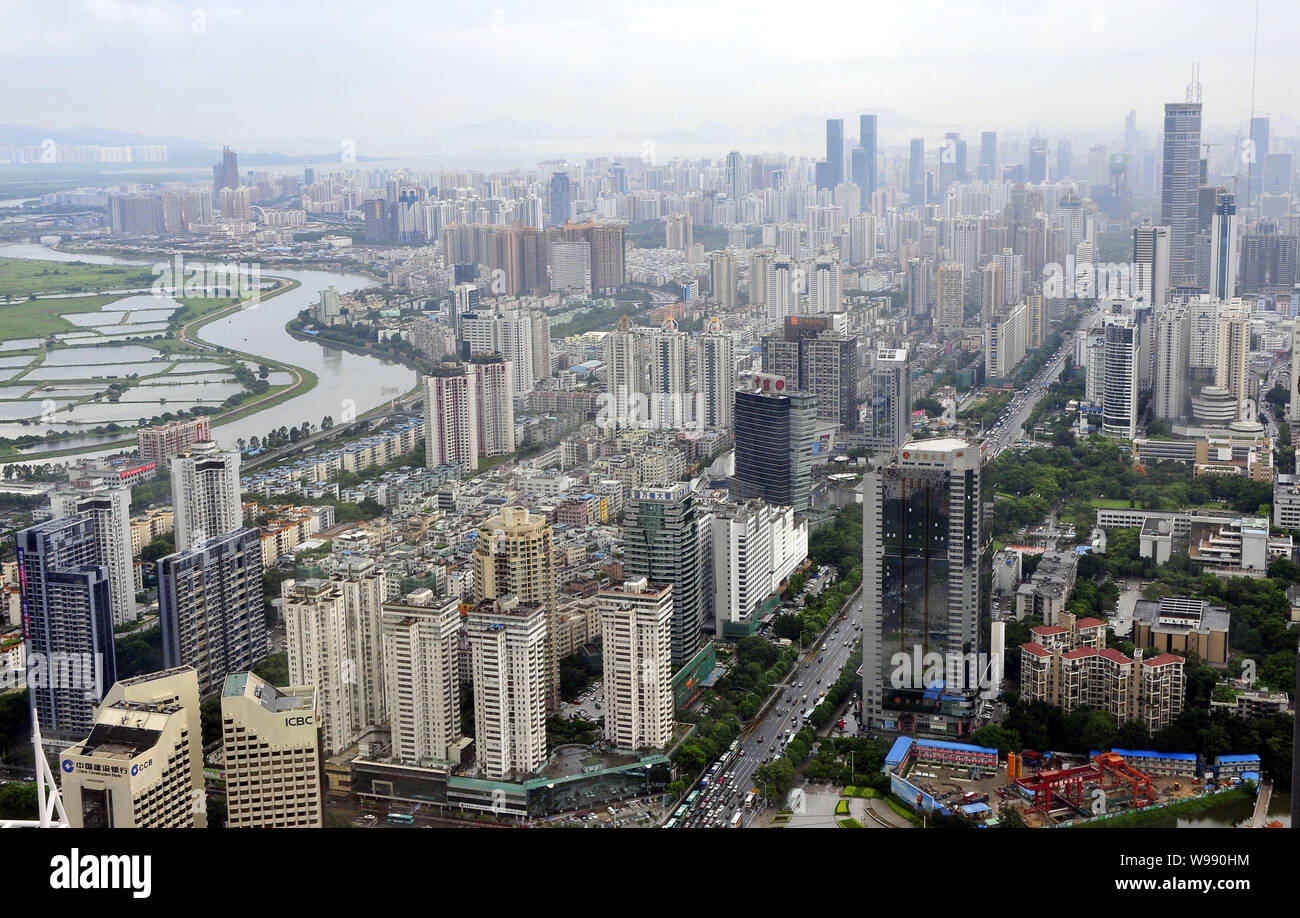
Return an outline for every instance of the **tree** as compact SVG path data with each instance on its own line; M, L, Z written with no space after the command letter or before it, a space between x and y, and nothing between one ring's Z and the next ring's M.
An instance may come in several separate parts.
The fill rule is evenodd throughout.
M0 786L0 819L23 819L30 820L38 818L39 813L38 808L37 790L35 782L11 782Z

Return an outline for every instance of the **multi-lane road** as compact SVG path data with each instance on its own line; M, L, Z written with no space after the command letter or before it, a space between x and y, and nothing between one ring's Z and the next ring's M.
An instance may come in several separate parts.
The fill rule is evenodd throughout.
M1048 387L1057 381L1075 346L1074 336L1070 335L1033 378L1027 388L1018 391L1007 409L994 426L986 432L985 437L988 444L987 452L990 458L996 457L1000 452L1020 437L1021 430L1038 403L1046 394ZM1101 320L1100 310L1093 310L1084 317L1079 327L1090 330Z
M861 590L844 606L840 616L829 624L817 643L805 652L783 682L777 686L758 719L741 733L737 750L708 782L686 815L684 827L710 827L730 825L734 814L741 810L747 794L754 789L763 794L762 782L754 782L754 772L765 763L779 756L788 737L803 727L802 712L816 704L821 692L828 690L838 678L861 635ZM742 815L745 826L753 821L762 807L756 807Z

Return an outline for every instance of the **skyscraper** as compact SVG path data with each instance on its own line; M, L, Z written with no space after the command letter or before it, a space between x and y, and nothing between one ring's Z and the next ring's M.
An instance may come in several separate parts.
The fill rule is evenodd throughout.
M730 489L738 498L758 497L770 503L791 506L798 510L808 509L810 496L813 437L817 414L817 397L809 393L793 390L781 379L762 377L754 389L737 389L735 405L735 470Z
M550 204L547 226L563 226L569 221L572 215L572 204L569 174L562 172L556 172L551 177L549 184L549 196Z
M349 655L347 610L340 586L325 579L296 580L283 596L290 684L315 686L317 693L317 709L320 722L320 744L325 755L335 755L352 744L360 733L354 714L352 687L355 682L355 662Z
M227 147L223 147L222 161L213 166L213 198L214 204L218 199L223 188L237 188L240 184L239 173L236 153Z
M1104 328L1103 347L1104 377L1102 407L1102 431L1108 436L1130 440L1135 436L1138 404L1139 350L1137 329L1127 316L1106 317Z
M110 687L85 739L60 754L63 799L71 828L206 828L207 820L200 706L194 670L181 666L121 681Z
M624 533L624 573L629 578L645 578L655 584L672 584L671 661L678 664L688 662L698 650L703 619L703 606L700 595L699 542L698 522L692 492L686 483L635 488L625 504Z
M1153 377L1152 412L1158 418L1175 422L1185 416L1189 389L1188 373L1190 357L1189 344L1190 325L1189 312L1185 304L1179 303L1165 306L1156 312L1154 340L1155 362Z
M960 329L964 323L964 297L965 275L964 266L958 262L943 262L938 269L938 291L935 318L935 327L942 330L949 331Z
M1161 194L1161 223L1170 228L1170 247L1171 281L1174 287L1196 288L1195 238L1197 233L1198 189L1200 182L1200 143L1202 106L1200 102L1165 104L1163 163Z
M735 366L735 345L731 335L724 330L720 321L716 317L710 321L707 330L696 339L698 376L699 388L703 397L703 416L700 420L705 426L717 429L730 430L734 420Z
M987 182L997 180L997 136L996 132L987 131L981 133L980 156L977 177L979 181Z
M738 151L732 151L727 154L726 161L727 183L727 194L734 200L738 200L744 192L745 186L744 182L743 157Z
M559 708L559 667L555 631L555 617L557 610L557 587L551 525L543 515L531 513L524 507L503 507L499 515L491 516L480 526L472 557L475 602L513 595L521 602L540 606L546 617L546 701L548 709L555 710Z
M131 488L124 486L111 486L99 480L81 479L51 492L51 515L56 519L80 515L90 519L94 526L96 549L95 562L107 568L110 584L113 621L116 625L136 621L135 596L130 514Z
M666 318L660 328L642 336L649 372L649 420L656 429L679 429L694 423L694 404L687 387L687 367L688 335L680 330L675 319Z
M674 585L648 582L645 578L630 577L620 586L600 590L596 599L600 607L604 668L603 672L605 739L618 750L666 749L671 743L674 727L674 705L672 687L672 638L674 611Z
M1248 204L1253 204L1264 190L1266 168L1269 154L1270 138L1270 119L1266 116L1251 118L1249 126L1250 134L1250 144L1246 149L1245 164L1249 179Z
M391 722L393 760L404 764L413 765L452 761L458 756L457 745L460 740L459 666L458 647L461 625L457 598L434 597L427 589L384 604L382 628L386 699Z
M852 430L858 423L858 338L841 332L843 316L825 314L816 316L788 316L780 329L762 337L762 369L764 373L784 377L788 387L817 396L817 417Z
M536 774L547 758L546 721L551 668L547 660L553 643L548 626L554 620L543 604L524 602L512 595L482 600L468 613L465 624L472 663L476 760L481 773L491 780Z
M844 181L844 144L843 133L844 123L842 119L826 119L826 161L828 165L828 188L833 189Z
M1209 283L1210 295L1223 301L1236 296L1240 247L1237 211L1234 194L1224 193L1216 203L1212 220Z
M389 598L389 575L370 558L350 557L340 562L330 577L330 583L341 594L346 628L346 655L344 689L353 710L352 720L358 730L380 725L388 721L385 691L382 630L383 603Z
M224 682L221 696L222 738L226 782L227 828L319 828L323 826L323 799L317 694L313 685L278 688L249 671L229 675Z
M913 205L918 206L925 204L927 200L926 193L926 174L924 154L924 138L913 138L910 143L908 174L908 190L910 201Z
M201 544L207 539L243 528L243 516L239 478L240 454L233 450L221 450L215 440L194 443L187 455L173 459L171 466L176 549L183 551Z
M426 467L431 468L446 464L459 464L469 471L476 470L480 456L477 389L466 365L457 363L445 363L423 379L426 451Z
M228 674L253 669L268 653L261 546L258 530L249 528L213 537L189 549L166 556L157 562L159 610L164 665L169 668L187 665L195 670L201 696L220 691Z
M976 713L975 690L981 676L978 665L980 646L979 617L981 605L980 554L985 541L983 447L952 438L905 442L892 462L867 472L863 486L863 716L871 725L906 733L935 731L960 736L972 728ZM902 661L922 658L936 652L944 659L944 685L925 684L920 667L909 667Z
M1137 275L1134 279L1134 293L1158 309L1169 303L1171 278L1170 263L1170 231L1168 226L1153 226L1148 222L1134 229L1134 268Z
M870 417L867 444L875 453L892 454L911 436L911 399L909 354L906 348L880 348L875 355L870 375L871 391L868 407Z
M514 381L516 376L512 363L500 354L476 354L471 357L469 365L471 383L474 390L475 415L472 422L477 429L476 438L479 454L485 457L502 456L512 454L515 449L514 399L515 395Z
M862 157L854 159L855 169L853 179L861 188L861 203L864 208L869 207L872 193L878 188L877 173L877 115L861 115L859 145Z
M94 522L88 517L76 516L42 522L15 534L28 668L46 667L44 680L31 679L28 684L30 700L46 736L73 739L87 735L93 724L93 709L117 678L110 581L107 569L99 563ZM64 673L65 679L51 678L56 673Z

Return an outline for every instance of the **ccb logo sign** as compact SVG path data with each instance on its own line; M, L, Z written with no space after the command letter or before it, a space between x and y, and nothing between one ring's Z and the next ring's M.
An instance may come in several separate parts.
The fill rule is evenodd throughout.
M62 770L66 773L72 773L74 769L74 763L69 759L64 759L61 764Z

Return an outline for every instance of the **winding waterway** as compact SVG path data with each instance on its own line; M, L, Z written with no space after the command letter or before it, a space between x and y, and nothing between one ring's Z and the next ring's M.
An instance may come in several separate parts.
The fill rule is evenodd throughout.
M399 364L293 338L283 326L318 299L320 291L332 285L343 293L375 285L374 279L350 272L265 268L262 276L284 277L300 282L298 287L203 326L196 334L201 341L289 363L316 374L318 381L315 387L275 406L217 427L213 434L224 443L233 444L236 439L263 435L282 426L296 426L307 420L317 426L326 414L339 420L349 409L362 413L411 389L416 383L416 372ZM0 257L125 265L154 264L151 259L127 259L108 255L67 253L36 244L0 245ZM113 441L122 434L103 436L88 435L32 448L29 454L35 458L46 452Z

